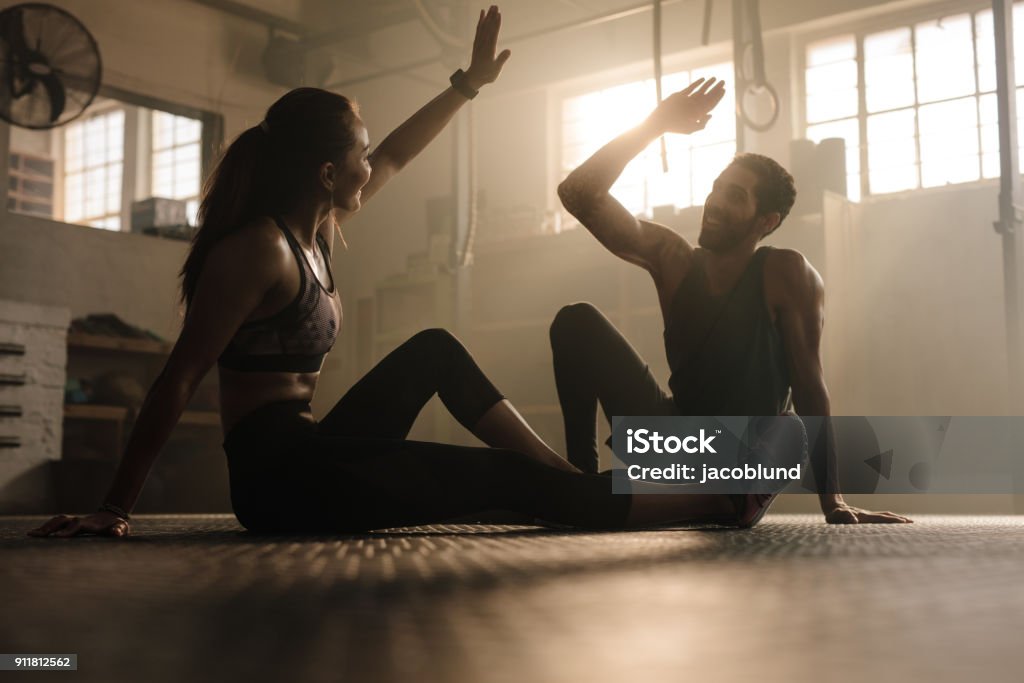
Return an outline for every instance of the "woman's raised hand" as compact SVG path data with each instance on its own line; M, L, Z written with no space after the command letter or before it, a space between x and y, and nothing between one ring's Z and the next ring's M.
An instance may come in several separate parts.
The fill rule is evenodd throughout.
M683 90L673 94L663 100L647 120L657 128L658 133L678 133L689 134L703 129L711 117L710 111L719 103L725 93L724 81L713 78L707 80L700 78Z
M105 511L101 511L81 517L71 516L62 514L55 516L39 527L28 531L26 535L41 537L69 537L88 533L106 536L125 537L129 535L130 529L128 521L113 513Z
M478 89L482 86L495 81L511 53L507 48L496 56L496 46L501 23L501 16L497 6L493 4L487 11L481 10L476 30L470 66L466 71L467 84L474 89Z

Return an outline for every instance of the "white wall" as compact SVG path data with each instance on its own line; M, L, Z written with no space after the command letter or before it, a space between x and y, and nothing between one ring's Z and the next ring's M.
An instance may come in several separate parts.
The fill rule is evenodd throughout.
M998 186L994 181L897 195L847 206L848 222L826 220L829 272L833 273L827 304L826 366L837 414L918 415L1014 415L1009 398L1001 239L991 227L997 216Z

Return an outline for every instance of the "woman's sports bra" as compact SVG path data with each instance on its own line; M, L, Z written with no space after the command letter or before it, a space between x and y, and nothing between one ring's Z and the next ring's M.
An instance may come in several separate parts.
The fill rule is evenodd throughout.
M330 290L322 286L295 237L279 218L275 217L275 223L284 234L299 264L300 284L297 296L283 309L271 316L243 323L232 338L218 360L218 366L233 370L306 373L319 371L325 355L332 347L338 334L341 322L340 307L335 305L336 287L330 265L330 256L324 238L318 232L316 240L321 249L330 279Z

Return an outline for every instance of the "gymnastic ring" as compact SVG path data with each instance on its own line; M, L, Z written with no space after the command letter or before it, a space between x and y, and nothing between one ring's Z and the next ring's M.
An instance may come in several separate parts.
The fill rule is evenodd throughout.
M779 100L777 92L770 83L766 82L760 85L753 83L748 83L743 92L737 99L736 105L740 115L741 120L751 129L758 132L764 132L770 129L777 121L779 114ZM751 120L744 106L745 97L749 93L759 89L762 89L768 92L772 103L772 113L767 122L763 123L757 123Z

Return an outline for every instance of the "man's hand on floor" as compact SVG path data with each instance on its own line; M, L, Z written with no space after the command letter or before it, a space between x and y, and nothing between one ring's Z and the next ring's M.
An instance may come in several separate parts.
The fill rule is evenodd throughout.
M830 524L888 523L913 523L911 519L889 511L877 512L870 511L855 507L843 502L839 502L827 509L823 509L826 522Z

